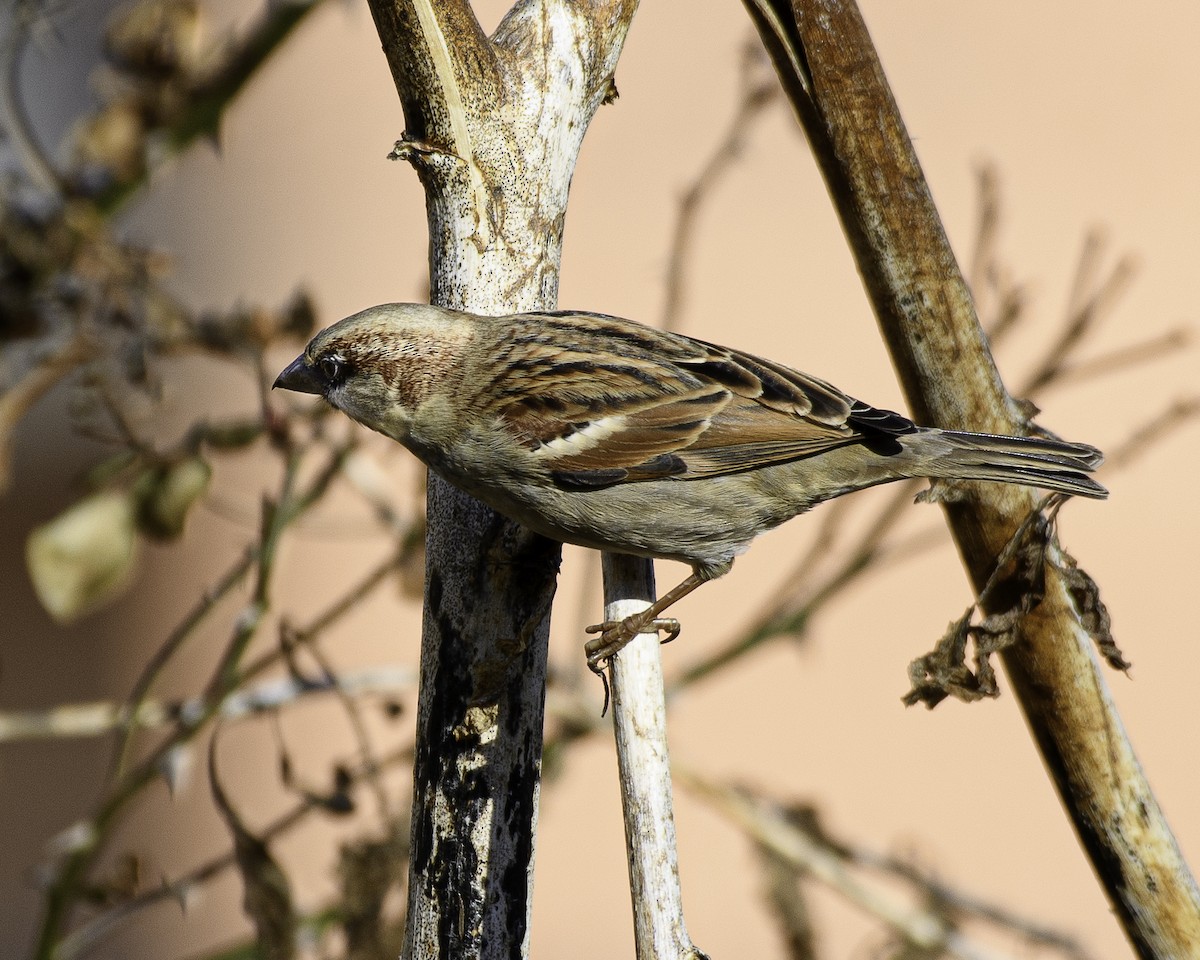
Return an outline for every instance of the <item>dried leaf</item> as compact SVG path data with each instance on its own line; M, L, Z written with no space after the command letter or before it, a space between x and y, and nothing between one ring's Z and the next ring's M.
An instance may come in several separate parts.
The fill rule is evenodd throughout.
M1114 669L1126 671L1132 666L1124 657L1112 633L1110 616L1101 598L1098 585L1086 572L1079 568L1075 560L1066 551L1061 551L1062 561L1059 570L1077 612L1081 624L1093 641L1108 664Z
M202 63L204 25L198 4L191 0L151 0L124 10L109 26L106 45L110 61L126 72L147 80L160 81L180 75L187 76L196 72Z
M143 173L145 168L144 145L146 132L144 113L136 96L128 95L114 100L89 120L78 133L76 143L76 162L85 169L103 170L108 178L123 182L131 182Z
M980 686L975 675L966 664L966 650L972 628L971 621L976 608L973 604L960 619L951 622L932 652L911 661L908 671L912 688L902 699L908 707L920 701L931 709L948 696L953 695L964 701L976 700L988 695Z
M139 497L138 524L142 532L158 539L174 539L181 535L189 510L207 491L212 472L211 466L199 456L193 456L151 471L143 477L138 489Z
M49 613L59 622L67 623L117 596L127 583L134 565L136 541L134 499L126 493L107 491L89 496L30 534L26 547L26 563L37 596Z
M910 690L901 700L909 706L921 701L930 709L950 695L967 702L998 696L999 690L991 656L1019 641L1023 617L1040 604L1045 595L1045 571L1049 546L1052 541L1052 518L1036 512L1020 527L997 560L997 571L1007 571L1003 577L995 573L981 593L978 603L971 605L960 619L952 622L932 652L912 661L909 667ZM974 614L985 604L993 607L1005 597L1010 605L1005 609L994 609L972 625ZM973 642L972 664L967 663L968 641Z

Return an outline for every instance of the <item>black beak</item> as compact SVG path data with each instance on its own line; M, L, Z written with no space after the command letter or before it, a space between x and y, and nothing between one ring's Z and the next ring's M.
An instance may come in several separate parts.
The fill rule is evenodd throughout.
M280 373L273 384L273 388L282 388L298 392L324 396L327 385L317 371L307 363L305 356L301 355Z

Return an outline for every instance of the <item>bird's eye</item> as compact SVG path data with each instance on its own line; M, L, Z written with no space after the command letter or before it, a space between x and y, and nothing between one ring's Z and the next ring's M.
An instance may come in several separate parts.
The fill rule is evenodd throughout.
M335 385L343 381L346 371L346 363L340 356L330 355L321 358L318 363L321 373L329 384Z

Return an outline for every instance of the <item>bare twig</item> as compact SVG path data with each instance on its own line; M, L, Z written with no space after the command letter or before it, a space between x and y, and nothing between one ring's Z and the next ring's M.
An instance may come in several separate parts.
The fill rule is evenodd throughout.
M178 652L213 611L217 603L241 582L255 564L262 564L262 543L246 551L226 572L211 591L205 594L170 634L149 661L136 682L129 698L127 713L128 717L135 717L140 713L141 705L162 672ZM320 473L304 494L296 500L284 522L291 523L301 516L320 500L339 471L354 442L349 440L347 445L335 450ZM115 753L114 774L120 777L126 766L131 752L134 729L130 728L122 738Z
M750 626L725 645L686 669L672 687L687 685L701 680L773 639L783 636L797 636L804 633L815 613L829 601L857 582L865 571L876 567L886 538L904 514L904 509L911 501L919 482L898 483L882 509L878 512L860 541L851 547L842 561L819 581L810 583L811 569L816 553L811 552L801 559L794 571L785 578L774 600L768 601L763 611ZM833 531L832 525L817 542L822 544ZM842 517L840 513L830 520L835 527Z
M1093 232L1086 237L1068 302L1067 321L1062 327L1058 339L1046 353L1043 362L1028 378L1024 393L1030 394L1036 393L1057 377L1073 356L1074 352L1085 339L1111 311L1112 306L1128 286L1135 272L1134 261L1128 257L1120 259L1103 280L1096 279L1103 247L1101 234Z
M181 715L197 715L205 709L204 701L195 697L172 702L143 700L136 715L131 716L128 705L112 701L64 704L46 710L0 711L0 743L34 740L94 737L129 728L156 729L175 723ZM234 692L220 706L217 716L229 720L275 711L316 695L339 693L354 697L370 694L394 694L415 690L415 673L410 667L378 665L370 668L341 672L314 680L285 677L270 679Z
M330 660L325 655L315 634L288 630L286 623L281 625L280 645L290 666L292 657L291 649L294 644L302 644L308 653L318 664L325 680L332 682L333 690L345 713L358 746L360 757L367 775L368 782L374 796L381 822L387 822L391 817L389 800L379 777L380 769L370 735L365 724L360 703L350 690L342 686ZM299 675L293 664L293 676ZM391 569L394 564L388 563L387 570Z
M821 525L807 552L784 578L774 598L767 600L750 625L740 630L736 637L701 660L688 666L672 684L673 692L707 676L771 640L783 636L797 639L804 635L818 611L871 571L946 541L931 527L901 540L894 539L895 526L907 514L908 506L921 484L918 480L895 485L887 502L866 525L866 531L857 542L843 547L837 565L818 579L819 568L838 552L838 538L848 516L863 500L844 497L820 508ZM1078 316L1069 316L1063 321L1064 329L1043 352L1029 381L1017 393L1023 396L1041 394L1066 384L1104 375L1177 352L1192 341L1184 327L1130 348L1074 364L1058 362L1068 343L1078 343ZM999 307L1011 328L1021 313L1010 305L1017 304L1016 287L1006 280L1007 272L999 262L995 233L999 224L999 197L994 175L987 176L981 201L984 205L973 271L994 280L999 291ZM1146 424L1137 427L1129 442L1139 451L1150 448L1161 437L1193 416L1194 402L1181 400ZM1092 324L1115 303L1115 292L1083 297ZM1122 469L1129 461L1122 444L1109 453L1106 472ZM1101 284L1105 291L1116 291L1122 285L1110 277Z
M56 956L56 960L74 960L87 954L105 938L113 934L124 924L151 907L164 902L185 903L204 885L235 865L234 855L231 851L215 857L158 886L141 892L93 918L64 938ZM284 835L321 808L314 798L306 797L264 827L258 835L265 841L271 841ZM413 757L412 747L402 747L379 761L383 768L411 766ZM349 788L361 783L366 774L362 768L350 767L348 771Z
M1171 432L1200 417L1200 396L1178 399L1160 413L1132 430L1126 440L1109 453L1107 466L1111 469L1125 468L1158 444Z
M1057 369L1053 380L1045 380L1039 385L1042 390L1047 390L1051 387L1076 384L1142 365L1175 353L1191 344L1193 339L1192 331L1180 326L1163 334ZM1023 395L1031 395L1034 389L1032 385Z
M846 845L839 840L838 844L851 862L878 870L901 879L921 892L924 899L939 903L958 913L985 921L1013 934L1031 945L1053 949L1074 960L1088 960L1089 955L1074 937L1030 919L989 901L965 892L959 887L945 883L906 860Z
M50 14L29 0L18 0L10 9L8 15L11 19L9 33L0 46L0 101L7 119L5 131L11 139L22 162L24 171L31 184L48 194L60 194L64 188L64 180L34 130L22 99L21 65L30 40L30 31Z
M208 684L199 714L179 716L173 732L141 761L116 779L83 830L84 839L65 854L46 893L46 906L34 955L39 960L49 960L57 955L57 943L92 866L111 837L113 827L135 797L169 765L169 759L181 745L191 739L217 715L224 700L238 688L241 678L238 671L240 659L267 613L276 547L284 529L318 500L339 469L345 451L334 451L325 467L303 491L292 493L299 460L292 455L283 473L277 506L264 505L263 540L255 553L257 576L253 595L236 620L228 644ZM141 703L132 703L129 715L136 716Z
M785 813L762 798L721 785L690 770L675 766L677 781L699 796L745 832L755 843L836 892L864 912L882 921L909 944L922 950L941 951L960 960L981 960L997 958L948 925L943 918L900 902L889 892L866 885L854 875L844 858L790 823Z
M778 87L774 80L764 69L761 47L751 41L744 46L738 101L729 125L723 137L719 140L699 173L681 197L669 246L665 283L665 299L661 323L664 329L677 330L681 322L693 241L696 235L696 223L703 203L712 196L719 181L731 168L740 155L751 130L766 108L778 96Z

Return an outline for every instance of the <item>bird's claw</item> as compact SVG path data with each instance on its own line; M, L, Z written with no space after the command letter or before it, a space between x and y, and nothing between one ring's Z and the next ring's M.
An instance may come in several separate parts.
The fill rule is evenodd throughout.
M666 633L662 643L669 643L681 633L681 625L676 618L659 618L645 619L642 614L636 614L619 621L610 621L586 627L586 633L601 635L584 644L588 667L595 673L601 674L611 659L640 633Z
M610 701L610 688L606 670L614 656L639 634L665 632L666 636L661 643L670 642L678 636L681 630L679 620L672 618L646 618L644 613L630 616L620 621L610 621L586 627L587 634L601 634L585 644L588 668L601 679L604 689L604 701L601 713L602 718L607 712Z

